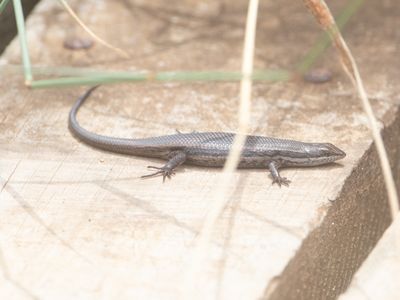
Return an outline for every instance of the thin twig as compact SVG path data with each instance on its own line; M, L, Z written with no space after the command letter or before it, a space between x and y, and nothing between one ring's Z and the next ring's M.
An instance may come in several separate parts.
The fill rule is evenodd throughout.
M311 67L317 60L325 51L327 47L331 45L331 40L328 34L324 32L318 39L317 41L304 57L297 65L296 68L298 72L303 73L307 72ZM336 20L337 25L340 30L344 29L344 28L347 23L351 18L365 2L365 0L353 0L348 2L348 3L343 9L340 13Z
M251 77L253 70L253 63L257 16L258 6L258 0L250 0L248 9L245 36L242 65L242 69L243 77L241 81L240 92L239 121L238 132L235 136L232 147L226 161L215 193L212 201L213 205L207 214L196 244L193 250L193 255L188 275L186 289L186 296L193 295L193 289L196 283L204 276L207 265L207 255L209 252L212 235L219 217L224 209L228 201L229 188L229 184L232 180L232 176L239 162L241 152L245 142L249 126L252 83Z
M90 28L88 28L72 9L69 5L65 0L59 0L60 2L77 23L88 33L91 37L104 46L116 52L126 58L129 58L129 54L125 51L121 49L110 44L96 35Z
M306 5L317 20L320 25L330 36L339 52L342 64L343 67L350 78L360 97L364 110L368 117L370 127L379 157L388 195L389 202L392 218L394 220L399 210L398 196L389 161L380 131L361 78L357 65L351 52L341 34L329 9L324 0L303 0Z

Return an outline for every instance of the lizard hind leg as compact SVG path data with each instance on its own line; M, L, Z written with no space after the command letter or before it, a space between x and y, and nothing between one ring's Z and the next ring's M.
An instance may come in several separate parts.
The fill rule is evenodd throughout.
M270 162L268 166L273 180L272 184L277 183L280 188L282 185L289 186L289 185L291 181L289 180L285 177L281 177L278 170L279 166L279 164L273 161L271 162Z
M153 169L157 170L156 172L146 175L141 176L141 178L146 178L153 177L158 175L162 175L163 177L163 182L165 182L165 178L171 178L171 176L175 174L175 169L180 165L185 162L186 158L186 153L182 151L175 151L170 153L170 158L168 161L164 166L160 167L152 166L148 166L148 169Z

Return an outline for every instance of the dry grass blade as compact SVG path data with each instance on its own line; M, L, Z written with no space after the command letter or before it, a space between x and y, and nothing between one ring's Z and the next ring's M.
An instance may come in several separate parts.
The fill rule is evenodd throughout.
M399 205L396 187L392 174L389 161L379 129L371 106L355 61L348 47L341 34L329 9L324 0L304 0L304 2L321 26L330 36L339 52L339 54L344 69L351 79L357 91L362 102L363 107L368 117L371 131L379 156L388 195L392 218L394 220L399 210Z
M123 50L110 44L96 35L90 28L88 28L76 14L68 4L65 0L59 0L60 2L77 23L88 33L91 37L104 46L116 52L125 58L129 58L129 54Z
M208 264L207 259L211 244L212 235L219 217L228 203L229 185L232 180L232 176L239 162L241 152L245 142L249 124L250 116L250 107L252 87L253 62L255 41L256 26L258 7L258 0L250 0L247 15L243 55L242 66L242 72L243 76L241 81L238 134L236 135L231 149L224 167L216 190L213 195L213 204L206 217L201 231L194 247L187 275L185 279L185 299L193 299L194 293L197 297L202 298L200 291L195 289L196 285L201 285L202 279L206 277L206 271ZM224 296L218 295L222 298Z

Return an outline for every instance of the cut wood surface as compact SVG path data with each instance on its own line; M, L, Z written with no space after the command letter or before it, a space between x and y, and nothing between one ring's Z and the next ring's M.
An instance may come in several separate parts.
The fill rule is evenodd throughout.
M74 100L85 91L86 87L42 90L30 90L23 85L23 78L11 65L21 64L18 42L14 40L0 58L0 230L0 299L176 299L181 297L192 250L206 213L213 204L210 200L216 188L218 169L183 166L172 179L163 183L161 178L139 179L148 172L146 165L162 165L163 161L107 153L89 147L73 138L67 128L67 117ZM324 167L284 169L282 175L293 181L289 188L273 185L267 170L240 170L235 173L229 194L230 204L221 217L213 237L210 259L213 263L201 288L192 292L194 296L205 299L332 299L345 290L354 274L390 222L389 213L380 168L361 106L338 62L335 51L328 50L318 64L333 71L334 77L329 83L317 85L297 79L278 83L256 83L253 87L251 133L311 142L332 142L348 154L340 163ZM32 61L34 65L88 67L106 70L240 70L247 1L87 1L68 1L87 25L105 40L129 52L131 59L126 60L98 44L87 50L73 51L63 47L64 41L72 36L88 38L56 1L42 0L28 19L27 32ZM82 125L93 132L122 137L142 137L192 131L236 131L239 83L174 83L115 84L100 87L86 103L77 117ZM400 4L395 1L367 3L358 15L348 24L345 35L355 55L378 118L381 122L391 161L399 162L399 96L398 29ZM286 1L263 1L260 6L255 61L255 69L293 68L307 52L321 32L300 2ZM347 1L335 1L333 11L338 11Z

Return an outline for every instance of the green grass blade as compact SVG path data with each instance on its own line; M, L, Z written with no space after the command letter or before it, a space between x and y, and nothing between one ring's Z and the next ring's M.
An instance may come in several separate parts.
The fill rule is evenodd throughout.
M20 0L13 0L14 10L17 25L18 33L19 40L21 49L23 64L24 66L25 84L30 85L33 79L32 74L28 48L25 30L25 24L24 19L23 12Z
M3 0L2 2L1 0L0 7L0 14L2 13L9 2L11 0Z
M18 27L24 65L24 71L26 82L35 88L63 87L68 86L83 85L104 84L130 81L134 82L155 80L156 81L238 81L242 78L240 72L209 71L195 72L167 72L153 73L116 71L116 72L98 70L87 68L82 69L69 67L63 67L55 69L47 67L38 67L34 68L34 74L62 76L68 76L66 77L40 80L31 82L32 78L32 69L30 64L24 28L24 22L19 0L14 0L14 5L16 10L17 24L20 19ZM330 40L328 36L324 34L319 38L317 42L300 63L296 67L297 72L305 73L330 44ZM253 80L258 81L284 81L291 78L291 73L285 70L262 70L253 73ZM345 7L337 19L338 27L343 28L350 18L359 8L363 4L364 0L353 0ZM4 0L0 3L3 5L10 0Z
M33 81L30 85L34 88L39 88L62 87L78 85L85 85L106 84L126 81L136 82L147 81L194 81L198 82L211 81L228 82L241 80L242 76L240 72L214 71L192 72L161 72L157 73L147 72L101 72L88 76L79 76L40 80ZM252 79L256 81L282 81L290 79L291 74L284 70L263 70L261 71L255 71L253 74Z

